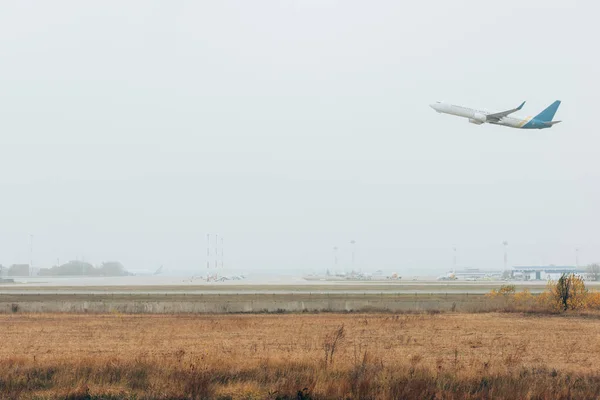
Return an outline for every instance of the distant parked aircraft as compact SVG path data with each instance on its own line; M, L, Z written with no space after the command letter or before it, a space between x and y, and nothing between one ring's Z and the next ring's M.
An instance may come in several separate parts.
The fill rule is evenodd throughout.
M488 123L522 129L540 129L549 128L562 121L552 121L553 118L561 102L557 100L536 116L520 117L511 114L522 109L524 102L516 108L510 110L499 112L493 112L465 107L441 102L437 102L430 105L437 112L468 118L470 123L480 125L484 123Z
M127 271L132 274L136 276L148 276L157 275L161 274L163 270L163 266L161 265L158 269L153 272L152 270L144 269L128 269Z

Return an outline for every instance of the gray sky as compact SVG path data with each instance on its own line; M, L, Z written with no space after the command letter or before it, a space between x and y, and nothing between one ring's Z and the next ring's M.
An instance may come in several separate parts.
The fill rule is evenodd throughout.
M458 247L459 265L486 268L502 267L502 240L510 241L510 264L575 264L575 247L580 247L580 263L600 261L598 145L597 116L598 61L594 38L600 37L597 19L600 7L591 1L381 1L237 1L120 2L38 1L3 2L0 9L0 261L5 265L29 261L29 235L34 234L34 265L45 266L81 257L89 261L121 260L128 268L204 269L206 232L218 232L225 237L226 263L240 271L312 271L332 266L334 244L340 247L340 263L349 263L349 240L357 240L357 261L364 269L409 272L445 271L452 266L452 246ZM523 113L535 115L557 98L563 101L556 116L565 122L547 130L531 131L472 124L463 119L434 113L427 105L437 100L499 110L512 108L527 99Z

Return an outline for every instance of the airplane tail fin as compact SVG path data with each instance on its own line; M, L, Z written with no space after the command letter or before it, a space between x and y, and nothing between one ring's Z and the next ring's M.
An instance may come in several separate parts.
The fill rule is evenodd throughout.
M536 116L535 115L534 119L544 122L551 122L561 102L560 100L557 100Z

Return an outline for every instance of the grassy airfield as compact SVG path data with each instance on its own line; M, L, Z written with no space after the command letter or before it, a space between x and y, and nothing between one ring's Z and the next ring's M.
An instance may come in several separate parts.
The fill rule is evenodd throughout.
M165 399L184 398L247 399L256 398L301 399L368 398L387 399L408 398L531 399L554 398L584 399L597 398L600 393L600 350L598 340L600 319L591 317L485 313L397 314L213 315L25 314L1 314L2 342L0 349L0 389L7 398L42 399L131 399Z

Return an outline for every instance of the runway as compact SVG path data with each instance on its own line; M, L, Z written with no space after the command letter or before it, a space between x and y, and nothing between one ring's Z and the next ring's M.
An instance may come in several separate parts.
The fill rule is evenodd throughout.
M79 295L125 295L129 294L162 296L169 295L219 295L226 296L243 294L248 295L288 295L308 293L319 294L343 294L352 295L384 293L389 295L420 294L438 295L447 293L484 294L505 284L515 285L517 291L528 290L538 294L546 289L546 281L519 281L515 282L499 281L439 281L428 279L418 279L407 281L324 281L306 280L298 276L260 275L249 277L243 280L231 280L220 282L207 282L199 277L155 276L94 277L32 277L15 278L15 283L0 284L0 295L7 294L17 295L21 294L60 295L68 294ZM591 283L590 287L599 287Z
M15 278L15 283L0 284L0 312L7 313L23 312L126 313L238 313L289 312L391 312L488 311L504 307L502 298L491 298L485 294L505 284L514 284L517 292L527 289L532 293L540 293L546 289L546 282L466 281L436 281L432 280L388 281L309 281L296 276L274 276L251 276L241 281L208 282L194 277L162 277L158 276L33 278ZM600 286L590 283L589 288L597 290Z

